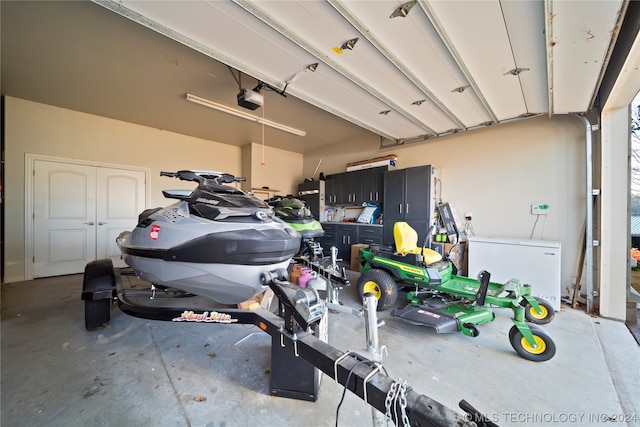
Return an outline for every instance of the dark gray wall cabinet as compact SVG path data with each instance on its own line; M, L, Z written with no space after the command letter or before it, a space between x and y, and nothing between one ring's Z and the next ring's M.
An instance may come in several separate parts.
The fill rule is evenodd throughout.
M384 181L383 234L383 244L394 244L393 229L394 222L403 221L409 223L419 235L418 245L422 245L429 227L434 221L434 214L438 203L436 191L439 180L439 170L434 166L428 165L385 172Z
M387 166L379 167L329 175L325 178L325 204L330 205L360 205L365 202L382 204L383 200L384 184L384 173L388 170Z

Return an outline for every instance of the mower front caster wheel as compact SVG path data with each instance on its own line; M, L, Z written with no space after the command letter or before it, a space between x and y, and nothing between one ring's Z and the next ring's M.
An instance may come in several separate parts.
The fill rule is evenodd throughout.
M374 269L372 269L363 273L358 280L357 285L358 296L362 299L366 293L371 293L378 299L377 311L383 311L396 303L398 292L398 286L394 280L386 271Z
M461 330L464 335L467 335L471 337L478 337L480 333L478 329L475 325L470 323L467 323L463 325L462 324L463 328Z
M555 314L554 308L545 300L539 298L535 298L540 307L540 312L537 311L531 304L527 303L525 307L525 319L529 322L536 324L546 324L550 323L553 319Z
M540 329L535 327L530 327L535 342L535 346L530 344L528 340L523 335L515 325L513 325L509 333L510 342L515 351L522 357L531 361L540 362L549 360L555 355L556 349L555 345L551 338Z

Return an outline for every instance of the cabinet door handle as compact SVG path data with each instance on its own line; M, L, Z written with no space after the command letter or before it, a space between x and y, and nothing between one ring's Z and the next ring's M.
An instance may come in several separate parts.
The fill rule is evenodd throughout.
M375 195L375 200L378 201L379 199L379 192L376 192Z
M357 200L356 195L354 192L353 197L353 202L356 202L356 198Z
M94 225L94 222L92 221L90 222L88 222L84 223L84 224L92 226Z
M406 214L409 214L409 205L407 202L406 207Z
M97 224L101 226L103 225L106 225L108 223L104 222L102 222L102 221Z
M400 204L399 207L399 213L402 214L402 204Z
M373 200L372 193L371 191L369 194L369 199L372 200Z

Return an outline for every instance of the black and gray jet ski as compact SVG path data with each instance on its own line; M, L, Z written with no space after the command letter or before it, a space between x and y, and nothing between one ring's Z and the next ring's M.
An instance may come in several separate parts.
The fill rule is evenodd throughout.
M245 180L229 174L210 171L183 170L176 172L161 172L161 176L174 177L181 180L198 182L195 190L163 190L164 197L179 200L170 206L146 210L139 215L139 222L134 230L122 232L116 241L124 257L125 263L135 270L138 277L152 283L207 297L224 304L235 304L246 300L266 289L260 280L261 273L279 268L287 268L291 259L299 250L301 239L300 234L274 215L272 209L263 201L228 184Z

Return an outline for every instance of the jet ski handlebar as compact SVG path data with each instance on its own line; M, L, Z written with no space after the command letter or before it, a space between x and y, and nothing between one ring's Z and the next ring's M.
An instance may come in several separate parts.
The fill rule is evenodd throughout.
M179 170L181 171L173 172L161 171L159 176L173 177L181 180L198 182L200 184L204 184L208 181L212 181L216 184L221 185L225 183L240 182L246 181L246 178L242 177L236 177L233 175L226 173L214 171L188 170Z

